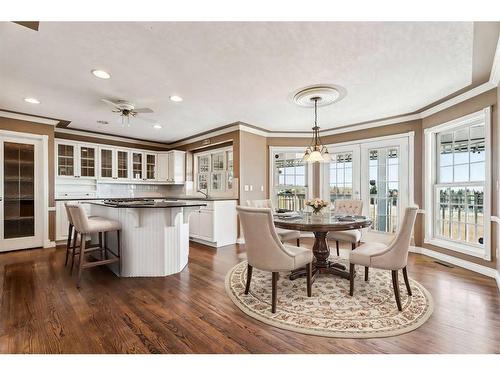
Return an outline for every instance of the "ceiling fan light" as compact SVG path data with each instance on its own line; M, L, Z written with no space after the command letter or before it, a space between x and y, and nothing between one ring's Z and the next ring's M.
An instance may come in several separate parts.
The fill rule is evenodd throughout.
M160 129L163 127L159 124L154 124L153 127L155 129Z
M169 97L171 101L176 102L182 102L183 100L183 98L177 95L173 95Z
M40 101L38 99L31 97L26 97L28 98L24 98L24 101L31 104L40 104Z
M95 69L91 70L91 72L95 77L103 79L108 79L111 77L109 73L105 71L97 69Z

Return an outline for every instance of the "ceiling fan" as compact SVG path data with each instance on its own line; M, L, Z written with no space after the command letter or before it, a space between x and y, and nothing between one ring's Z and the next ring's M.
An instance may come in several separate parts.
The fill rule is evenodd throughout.
M148 122L156 123L156 121L145 118L140 115L142 113L153 113L154 111L149 108L135 108L135 105L129 101L123 100L112 101L107 99L101 99L101 101L110 105L113 107L113 112L118 113L121 117L123 127L125 124L130 127L130 119L136 117Z

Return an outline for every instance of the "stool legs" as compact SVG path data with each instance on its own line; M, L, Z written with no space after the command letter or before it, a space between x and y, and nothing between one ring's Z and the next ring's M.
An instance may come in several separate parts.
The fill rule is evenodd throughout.
M85 260L85 251L86 243L85 245L86 235L82 233L81 235L80 233L80 241L79 262L78 275L77 284L77 288L80 288L81 276Z
M75 228L74 235L72 241L73 242L72 247L72 258L71 263L70 274L72 274L74 266L75 254L77 246L78 233Z
M67 244L65 262L65 266L67 266L69 255L70 250L71 246L71 242L73 230L73 225L70 223L69 222L68 229L68 233Z

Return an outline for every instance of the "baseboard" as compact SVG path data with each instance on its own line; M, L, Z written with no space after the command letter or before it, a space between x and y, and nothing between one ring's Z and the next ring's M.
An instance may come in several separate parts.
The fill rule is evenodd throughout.
M500 289L498 270L478 264L468 261L444 254L428 249L420 247L412 246L410 248L410 252L421 254L455 265L474 272L496 279L497 283Z
M236 243L239 244L244 244L245 242L244 238L243 237L239 237L238 239L237 237Z
M496 277L496 280L497 286L500 292L500 271L497 270L496 275L495 279Z
M56 242L54 241L47 240L45 241L44 242L43 248L47 248L56 247Z

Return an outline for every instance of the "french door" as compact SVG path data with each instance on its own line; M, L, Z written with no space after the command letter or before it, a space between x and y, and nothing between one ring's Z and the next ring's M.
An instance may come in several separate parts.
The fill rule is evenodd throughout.
M404 208L408 205L409 193L409 178L408 137L402 137L373 141L369 141L338 146L332 145L327 148L332 156L332 162L322 166L322 198L330 200L333 205L336 199L361 199L363 203L363 214L370 217L373 221L372 230L387 233L396 233Z
M43 246L44 217L43 206L42 188L43 176L42 141L21 136L5 136L0 133L0 251L23 249Z

